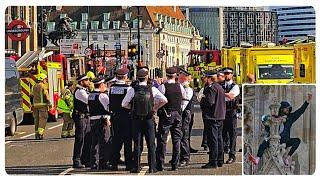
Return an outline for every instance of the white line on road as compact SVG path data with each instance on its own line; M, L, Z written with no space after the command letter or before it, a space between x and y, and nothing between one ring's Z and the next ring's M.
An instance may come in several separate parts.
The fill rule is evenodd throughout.
M143 166L142 169L138 175L142 176L145 175L148 169L148 166Z
M57 127L59 127L63 125L63 123L61 124L59 124L55 126L51 126L53 127L48 128L49 130L53 129Z
M8 141L6 142L4 143L6 144L11 143L13 141Z
M29 137L35 135L35 133L30 134L25 136L20 137L20 139L28 138Z
M59 174L60 175L65 175L74 170L74 168L69 168Z

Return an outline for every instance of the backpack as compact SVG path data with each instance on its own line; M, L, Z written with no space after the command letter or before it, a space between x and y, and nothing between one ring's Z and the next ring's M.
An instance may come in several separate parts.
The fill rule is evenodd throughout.
M137 86L133 87L135 91L135 93L132 102L133 107L132 108L132 114L135 116L140 116L145 117L151 113L153 109L153 103L154 101L152 91L152 86L150 85L146 86Z

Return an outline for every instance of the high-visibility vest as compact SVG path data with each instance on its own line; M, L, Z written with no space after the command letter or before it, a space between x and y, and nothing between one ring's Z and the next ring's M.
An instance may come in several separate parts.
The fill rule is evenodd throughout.
M64 91L62 96L61 97L58 101L57 105L57 109L65 113L72 113L72 108L68 106L68 104L66 102L65 97L66 91L70 91L69 89L65 89L65 91ZM73 101L73 97L71 92L69 95L71 99L71 101Z

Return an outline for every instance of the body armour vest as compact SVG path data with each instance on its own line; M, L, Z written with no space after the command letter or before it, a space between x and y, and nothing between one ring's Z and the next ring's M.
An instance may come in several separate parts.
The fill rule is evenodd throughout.
M88 113L88 111L87 104L76 98L75 94L78 93L76 92L82 90L87 92L87 90L83 88L77 87L76 88L74 94L74 110L79 112L80 113Z
M96 116L100 115L102 116L110 113L107 112L109 111L106 111L104 107L100 101L99 102L99 97L101 93L101 92L92 91L94 92L90 93L89 97L88 98L88 102L89 112L90 116Z
M117 112L125 110L127 111L127 109L123 108L121 105L124 98L127 93L127 91L129 87L129 85L125 84L113 84L110 88L109 95L109 99L110 103L109 107L110 111L115 112Z
M181 91L180 84L178 83L166 83L164 84L165 88L165 97L167 98L168 102L164 107L167 111L180 111L181 109L182 96Z

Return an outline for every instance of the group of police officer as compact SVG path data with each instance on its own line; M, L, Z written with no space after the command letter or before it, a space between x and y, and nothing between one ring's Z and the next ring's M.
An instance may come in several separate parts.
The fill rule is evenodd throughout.
M141 67L137 74L137 81L132 82L130 86L127 82L128 69L123 68L116 70L116 78L95 78L91 83L86 75L82 75L77 78L78 83L74 92L74 109L72 115L75 125L75 137L73 159L73 168L80 168L89 167L93 169L101 169L118 170L118 164L120 160L120 151L124 144L125 170L135 173L141 172L140 160L143 149L143 137L144 135L148 150L148 156L149 174L164 170L165 157L169 131L171 135L173 147L171 163L171 170L176 170L180 167L189 166L190 156L190 134L193 122L193 109L195 94L190 85L192 78L190 74L182 69L171 67L166 70L166 81L161 83L148 78L149 68ZM223 137L229 136L230 151L227 163L235 162L236 122L236 105L235 100L239 93L239 87L232 82L232 69L227 68L222 72L217 73L207 72L204 77L205 87L198 97L201 103L202 115L204 123L204 139L208 140L202 144L209 147L209 162L201 168L212 168L221 167L223 163ZM93 91L88 91L90 83L95 85ZM155 115L159 116L159 121L156 125Z

